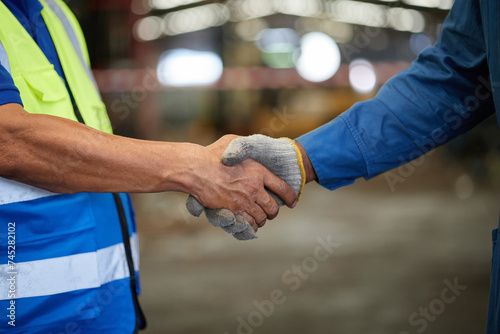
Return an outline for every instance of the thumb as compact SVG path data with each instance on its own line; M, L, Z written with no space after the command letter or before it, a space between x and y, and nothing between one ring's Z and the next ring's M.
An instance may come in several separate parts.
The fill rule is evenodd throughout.
M262 162L262 155L265 154L265 149L269 141L274 139L263 135L253 135L246 137L239 137L231 141L231 142L226 149L222 155L221 158L222 163L227 166L233 166L237 165L241 163L247 159L252 159L258 162Z

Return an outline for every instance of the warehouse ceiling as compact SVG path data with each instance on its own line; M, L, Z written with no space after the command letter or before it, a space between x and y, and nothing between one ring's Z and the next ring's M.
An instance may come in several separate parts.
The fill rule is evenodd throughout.
M138 14L145 16L136 24L135 33L138 39L146 41L198 31L223 25L227 23L257 20L267 20L276 15L289 15L304 18L302 25L311 26L315 31L319 27L330 24L332 31L350 29L343 25L358 25L419 33L425 31L428 23L441 22L453 4L453 0L410 0L394 1L390 0L366 1L340 0L228 0L224 1L174 0L135 0L131 8ZM340 32L339 36L332 36L341 42L344 35ZM339 23L336 27L333 23Z

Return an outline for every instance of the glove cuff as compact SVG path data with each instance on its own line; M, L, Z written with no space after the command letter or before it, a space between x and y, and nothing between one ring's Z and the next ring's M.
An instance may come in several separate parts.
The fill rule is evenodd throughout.
M305 185L306 179L306 174L303 159L302 154L299 148L293 140L285 137L284 139L290 142L293 147L294 148L296 153L301 175L301 183L299 191L297 196L299 201L300 199Z

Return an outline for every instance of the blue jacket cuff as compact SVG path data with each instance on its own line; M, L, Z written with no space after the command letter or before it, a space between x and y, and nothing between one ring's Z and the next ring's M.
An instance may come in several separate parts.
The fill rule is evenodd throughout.
M307 154L315 170L318 177L318 182L324 187L331 190L354 183L355 179L366 175L366 166L360 149L346 121L341 115L330 122L304 135L300 136L297 140L303 147Z

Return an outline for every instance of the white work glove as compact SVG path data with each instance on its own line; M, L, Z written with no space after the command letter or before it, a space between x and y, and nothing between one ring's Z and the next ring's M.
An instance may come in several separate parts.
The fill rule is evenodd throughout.
M247 137L240 137L235 139L228 145L221 158L223 164L229 166L235 166L247 159L252 159L267 167L270 171L283 180L293 189L299 198L305 183L305 172L303 164L302 156L299 149L291 139L287 138L276 139L262 135L254 135ZM194 216L199 217L204 210L207 218L212 225L219 227L230 233L238 240L249 240L257 238L252 227L242 215L234 215L229 209L208 209L202 206L193 196L189 196L186 205L189 212ZM268 191L273 198L277 201L281 207L285 203L275 194Z
M196 217L200 216L202 212L205 212L207 219L213 226L221 228L228 233L232 234L237 240L249 240L257 238L257 237L253 228L242 215L236 215L231 211L227 209L208 209L201 205L195 197L189 195L186 204L186 206L190 214Z

